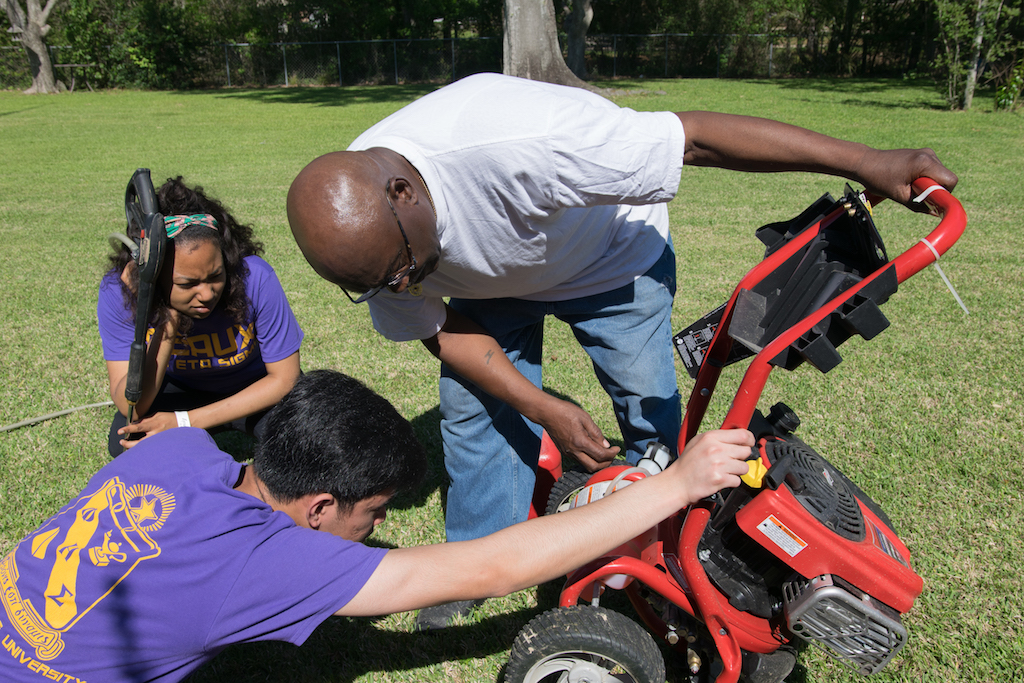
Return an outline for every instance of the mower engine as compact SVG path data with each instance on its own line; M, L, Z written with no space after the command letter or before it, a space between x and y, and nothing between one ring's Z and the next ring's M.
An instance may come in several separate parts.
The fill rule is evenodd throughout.
M909 566L909 550L897 537L887 516L868 496L823 457L781 427L799 423L789 408L777 403L767 419L758 412L751 428L758 437L758 448L764 468L757 477L744 477L745 485L731 491L712 516L699 545L697 555L710 580L735 609L775 622L791 634L817 646L866 675L879 671L904 645L907 636L899 615L908 610L923 588L923 581Z

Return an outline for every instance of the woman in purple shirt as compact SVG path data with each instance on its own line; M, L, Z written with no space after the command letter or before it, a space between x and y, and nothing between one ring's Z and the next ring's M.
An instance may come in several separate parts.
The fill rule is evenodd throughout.
M100 284L98 311L99 328L108 372L110 394L118 409L112 422L108 444L112 457L132 446L136 439L179 426L194 426L213 431L237 429L258 435L264 413L291 389L300 373L299 349L303 336L273 269L259 255L264 247L254 239L251 226L241 225L220 203L206 196L201 187L187 187L180 176L169 180L157 190L158 207L164 218L169 243L158 280L149 326L141 395L134 412L143 418L127 425L128 404L124 395L134 326L138 272L127 247L110 255L110 267Z

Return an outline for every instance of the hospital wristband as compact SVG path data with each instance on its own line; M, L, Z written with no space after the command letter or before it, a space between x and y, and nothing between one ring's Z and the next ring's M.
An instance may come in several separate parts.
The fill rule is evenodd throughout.
M178 427L191 427L189 416L187 411L174 411L176 418Z

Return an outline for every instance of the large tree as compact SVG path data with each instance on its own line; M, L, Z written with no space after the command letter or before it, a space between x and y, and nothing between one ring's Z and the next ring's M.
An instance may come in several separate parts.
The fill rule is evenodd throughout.
M591 89L569 69L565 62L558 42L553 0L504 0L503 72L508 75L542 81Z
M24 91L26 94L45 93L56 93L58 89L45 39L51 28L47 22L50 14L58 0L49 0L41 8L39 0L25 0L25 8L16 0L4 0L5 9L12 28L26 49L33 81L31 87Z

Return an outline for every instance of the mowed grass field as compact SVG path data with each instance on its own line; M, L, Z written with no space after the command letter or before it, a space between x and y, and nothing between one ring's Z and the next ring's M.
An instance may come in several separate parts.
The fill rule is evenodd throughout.
M966 234L941 264L970 310L966 316L931 267L903 285L883 309L893 325L871 343L855 338L839 349L845 361L825 376L808 367L773 374L761 406L784 399L804 420L798 434L856 481L886 509L911 552L926 589L904 621L911 635L905 649L875 681L1012 681L1024 675L1024 558L1022 350L1024 220L1020 218L1024 172L1024 117L994 112L983 98L971 113L944 111L939 93L926 84L896 81L677 81L615 82L615 102L643 110L706 109L774 118L878 147L932 147L962 179L956 193L970 218ZM95 315L98 282L104 270L108 234L124 228L123 193L134 168L150 167L156 184L178 173L222 200L240 220L254 225L306 334L302 352L303 369L332 368L353 374L393 402L415 426L432 459L428 477L416 494L399 500L374 542L398 546L443 541L441 495L444 485L437 402L438 363L418 344L393 344L374 334L367 314L314 274L292 240L283 208L294 175L315 156L345 147L359 132L431 89L430 85L369 88L77 93L47 98L0 92L0 425L109 398ZM499 679L514 635L534 615L557 604L558 582L485 603L468 621L442 634L412 634L412 614L328 622L301 648L275 643L234 647L192 677L196 681L491 681ZM824 192L841 195L844 180L803 174L756 175L686 167L678 197L670 205L678 261L677 330L724 301L737 281L764 254L753 229L797 214ZM110 408L87 410L0 435L0 553L4 553L72 497L105 462ZM612 441L619 439L613 416L584 356L562 324L549 324L545 356L546 388L585 406ZM887 202L875 209L876 222L892 255L908 247L934 227L935 220ZM789 681L837 682L859 679L855 672L814 650L806 650ZM725 372L705 427L717 427L741 374L735 366ZM666 650L669 681L688 680L683 659ZM225 439L224 446L244 459L249 445L244 439ZM633 616L626 602L613 596L605 603ZM693 384L679 367L684 396Z

